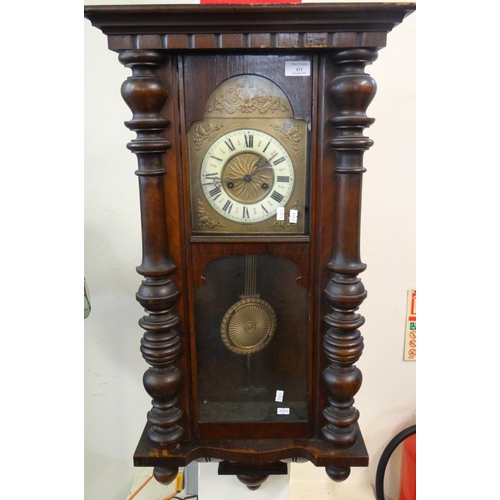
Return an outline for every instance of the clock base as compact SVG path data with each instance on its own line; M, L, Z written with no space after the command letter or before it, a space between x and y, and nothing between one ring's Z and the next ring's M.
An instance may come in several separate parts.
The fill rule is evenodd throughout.
M318 467L325 467L328 476L338 482L347 478L351 467L364 467L368 465L369 459L363 438L358 428L358 437L354 445L348 448L335 448L324 439L229 439L225 440L205 439L199 440L185 439L167 446L157 446L148 439L149 424L147 424L134 453L134 467L152 467L159 470L170 470L186 466L193 461L226 463L219 468L219 474L234 474L243 478L247 475L269 475L284 472L279 462L308 461ZM266 469L262 470L263 464L268 464Z
M286 463L282 462L267 463L255 465L251 465L227 461L219 462L218 473L220 475L236 475L239 481L247 486L248 489L252 490L256 490L268 479L269 475L288 475L288 467Z

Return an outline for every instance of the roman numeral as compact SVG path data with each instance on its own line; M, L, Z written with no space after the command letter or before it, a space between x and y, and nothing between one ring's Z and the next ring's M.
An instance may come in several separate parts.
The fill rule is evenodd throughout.
M253 148L253 142L254 136L252 135L246 135L244 136L245 140L245 144L247 148Z
M212 198L213 197L216 195L220 195L221 191L221 187L220 186L215 188L210 191L209 190L209 194Z
M229 199L225 204L222 209L226 212L227 210L227 213L231 213L231 211L233 204Z
M285 158L283 157L281 157L281 158L273 162L273 166L274 164L275 166L283 162L284 160L285 162Z
M210 155L211 158L217 160L217 161L222 162L223 160L219 158L212 155ZM208 174L207 175L208 177Z
M264 206L264 205L261 204L261 207L264 213L265 211L266 215L268 212Z
M263 151L263 154L265 152L271 143L270 141L269 141Z
M214 173L209 173L205 174L205 178L208 179L213 180L215 181L218 177L218 173L216 172Z
M235 147L232 142L230 138L224 141L227 146L230 150L230 151L234 151L235 149Z
M273 191L271 198L278 202L279 203L281 203L284 198L285 197L276 191Z
M243 209L243 218L249 218L250 216L249 217L249 212L248 207L244 206Z
M283 182L288 182L290 181L290 177L288 176L277 176L277 181L278 183Z

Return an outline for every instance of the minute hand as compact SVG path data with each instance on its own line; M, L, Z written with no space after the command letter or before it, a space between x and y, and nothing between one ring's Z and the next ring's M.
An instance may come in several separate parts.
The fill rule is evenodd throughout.
M254 173L261 170L268 168L273 168L273 165L270 164L270 160L276 156L275 154L271 159L267 160L263 159L265 158L260 159L255 163L254 168L255 166Z

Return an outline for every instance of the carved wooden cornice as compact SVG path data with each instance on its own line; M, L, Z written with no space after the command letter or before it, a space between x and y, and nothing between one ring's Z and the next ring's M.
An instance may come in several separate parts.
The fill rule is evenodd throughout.
M85 6L85 17L108 36L109 49L117 51L132 49L194 50L225 49L301 49L357 47L381 48L385 46L387 34L415 9L415 3L363 3L321 4L232 5L173 5Z

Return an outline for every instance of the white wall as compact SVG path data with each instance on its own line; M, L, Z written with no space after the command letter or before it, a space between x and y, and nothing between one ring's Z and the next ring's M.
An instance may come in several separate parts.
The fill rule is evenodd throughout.
M85 484L87 500L125 500L135 472L132 466L132 455L143 428L151 400L142 387L142 374L148 367L138 350L142 333L136 322L144 313L134 297L141 280L134 270L141 260L139 205L135 156L124 147L134 136L122 123L132 116L120 95L120 86L130 73L117 61L117 54L108 50L106 37L85 20L85 276L91 293L92 311L85 323ZM378 60L366 70L377 80L378 92L367 114L377 120L366 133L376 143L365 156L365 166L362 232L362 258L369 266L361 277L369 294L360 310L367 320L362 330L365 341L365 351L358 365L363 373L364 381L355 405L361 412L360 423L371 459L369 468L354 469L348 481L359 483L373 483L378 461L385 445L398 432L413 422L415 410L415 362L403 362L406 291L415 287L415 37L416 16L415 12L389 34L387 47L380 51ZM304 478L324 484L325 497L334 498L337 485L329 480L323 470L299 464L292 469L291 484ZM118 0L92 3L114 4L135 3ZM235 497L240 487L238 482L235 487Z

